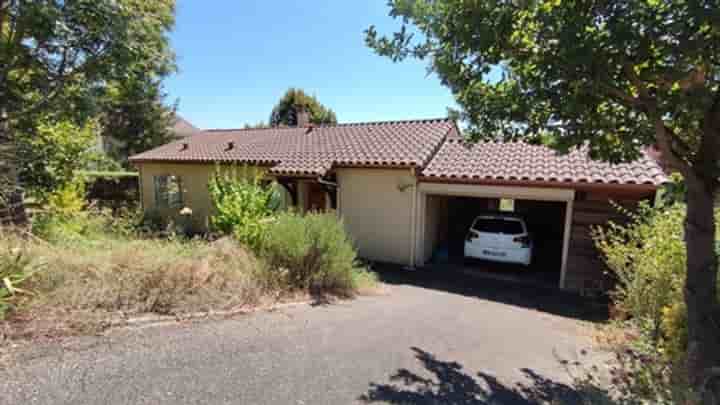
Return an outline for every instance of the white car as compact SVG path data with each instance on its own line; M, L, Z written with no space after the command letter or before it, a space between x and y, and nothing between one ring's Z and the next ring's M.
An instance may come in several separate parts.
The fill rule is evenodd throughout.
M464 257L474 258L497 262L518 263L527 266L531 263L533 244L525 222L520 217L504 214L489 214L479 216L475 219L467 234L464 250Z

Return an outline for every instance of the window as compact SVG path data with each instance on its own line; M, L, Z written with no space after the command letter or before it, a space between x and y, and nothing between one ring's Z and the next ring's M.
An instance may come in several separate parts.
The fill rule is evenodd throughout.
M505 212L514 212L514 208L515 202L513 199L501 199L500 202L499 206L499 210Z
M180 208L183 203L182 182L179 176L170 175L154 176L155 193L156 205L159 207L176 208Z
M521 221L492 218L478 218L473 227L477 231L485 233L500 234L515 235L525 233Z

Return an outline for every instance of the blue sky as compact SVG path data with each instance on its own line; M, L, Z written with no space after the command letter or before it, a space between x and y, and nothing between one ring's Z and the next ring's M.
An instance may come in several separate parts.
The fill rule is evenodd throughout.
M444 117L448 106L454 105L452 95L434 75L428 77L425 63L413 60L395 64L388 59L377 55L365 46L363 30L374 23L381 33L389 33L400 27L400 22L389 17L386 0L309 0L305 1L285 0L178 0L176 29L171 38L178 59L179 73L165 82L170 100L179 99L179 113L199 128L237 128L244 124L267 120L273 106L288 87L299 87L317 96L322 103L336 111L340 122L349 122Z

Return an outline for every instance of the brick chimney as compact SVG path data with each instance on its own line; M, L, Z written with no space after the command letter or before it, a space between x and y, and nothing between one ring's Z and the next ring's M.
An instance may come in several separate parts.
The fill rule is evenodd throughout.
M296 126L301 128L306 127L308 127L310 123L310 114L305 107L301 106L297 106L296 109Z

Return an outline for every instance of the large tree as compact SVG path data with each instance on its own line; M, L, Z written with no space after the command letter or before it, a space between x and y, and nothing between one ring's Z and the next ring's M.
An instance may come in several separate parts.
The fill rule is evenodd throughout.
M321 104L316 97L307 94L301 89L290 88L281 98L273 109L269 120L270 126L281 126L279 125L293 126L297 126L297 113L298 109L303 109L310 114L310 122L317 125L328 124L337 124L337 118L335 112Z
M366 42L377 52L398 61L411 56L429 61L430 67L453 92L475 137L542 138L561 150L588 144L592 157L618 163L636 158L644 147L658 147L665 161L684 176L687 186L687 207L686 238L688 258L685 294L689 326L688 367L693 384L701 388L713 367L720 366L720 319L716 289L719 264L715 252L716 227L713 210L720 172L720 1L716 0L391 0L391 15L403 19L402 29L390 36L379 36L374 27L367 29Z
M150 72L146 71L122 81L112 83L107 86L102 97L100 114L101 136L115 145L106 152L114 159L127 166L127 157L170 142L176 135L172 129L176 119L176 106L166 104L166 95L163 90L162 81L170 71L164 72Z
M78 117L93 104L90 100L105 84L117 81L121 82L139 72L164 70L166 66L174 65L174 57L170 49L167 34L174 24L175 0L0 0L0 176L3 183L2 191L7 194L17 188L15 137L18 127L29 125L36 115L60 114Z

